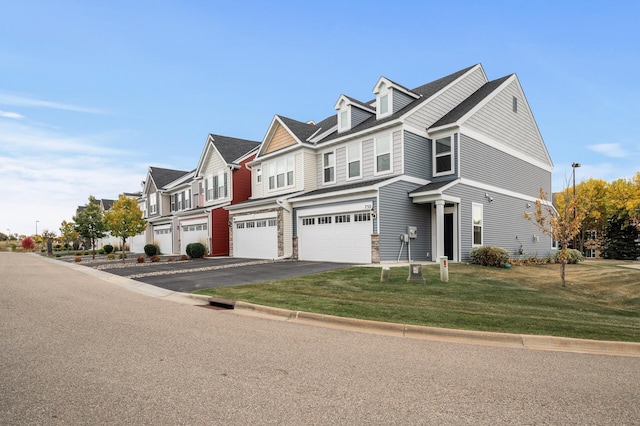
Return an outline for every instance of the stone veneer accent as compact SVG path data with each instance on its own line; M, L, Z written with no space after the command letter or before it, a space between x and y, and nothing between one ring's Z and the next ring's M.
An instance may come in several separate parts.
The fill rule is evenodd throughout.
M292 255L292 259L298 259L298 236L294 236L293 239Z
M380 238L379 234L372 234L371 237L371 255L372 263L379 264L380 262Z

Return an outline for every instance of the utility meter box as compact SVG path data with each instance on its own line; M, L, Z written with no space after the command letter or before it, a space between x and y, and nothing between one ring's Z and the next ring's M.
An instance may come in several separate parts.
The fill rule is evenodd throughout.
M407 233L409 234L409 238L412 239L416 239L417 237L417 227L413 226L408 226L407 229Z

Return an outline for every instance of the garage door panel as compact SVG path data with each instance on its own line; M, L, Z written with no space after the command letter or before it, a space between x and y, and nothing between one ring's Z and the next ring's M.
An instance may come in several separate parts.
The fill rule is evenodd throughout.
M181 226L181 239L180 243L181 247L181 253L186 254L186 248L188 244L200 242L207 246L208 236L208 226L206 222L204 223L195 223Z
M234 223L234 233L233 237L234 257L262 259L273 259L278 257L277 242L277 226L275 218L271 219L267 219L244 221Z
M373 229L370 213L360 213L356 212L336 215L302 217L298 219L298 238L299 258L303 260L326 261L352 263L371 263L371 236Z
M173 246L172 241L173 237L171 231L171 227L165 227L163 228L154 228L154 234L153 232L154 241L159 247L161 253L166 254L173 254Z

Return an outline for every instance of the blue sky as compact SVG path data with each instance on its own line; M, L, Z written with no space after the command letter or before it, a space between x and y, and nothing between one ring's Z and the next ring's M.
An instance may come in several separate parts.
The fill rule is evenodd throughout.
M272 2L250 1L27 1L3 3L0 26L0 232L31 234L47 229L57 231L62 220L71 220L77 206L85 204L89 195L113 199L120 193L138 191L150 165L185 170L195 169L208 132L261 141L275 113L303 121L320 120L336 112L333 107L341 93L364 101L373 98L372 88L381 75L408 87L415 87L480 62L491 80L516 72L555 165L552 189L561 190L571 177L571 162L581 162L575 180L629 178L640 170L640 137L638 131L640 90L637 80L640 58L639 2L586 2L442 1L388 2L374 1Z

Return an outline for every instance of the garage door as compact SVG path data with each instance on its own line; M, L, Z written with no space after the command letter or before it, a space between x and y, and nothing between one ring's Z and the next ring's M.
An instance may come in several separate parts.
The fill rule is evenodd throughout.
M307 216L300 216L297 223L299 259L305 260L371 264L371 235L373 231L371 212L348 212L350 213L326 214Z
M262 259L273 259L278 257L277 236L277 222L275 218L263 218L265 219L247 220L234 222L233 241L233 249L234 257Z
M171 225L167 225L165 226L160 226L154 227L154 231L153 234L154 240L158 245L162 254L173 254Z
M180 229L181 229L180 241L181 249L181 253L184 254L186 253L186 246L191 243L202 242L209 250L208 243L208 226L206 222L202 223L182 224Z
M144 247L146 243L146 235L144 231L143 233L142 233L130 238L128 242L130 249L131 253L144 253Z

